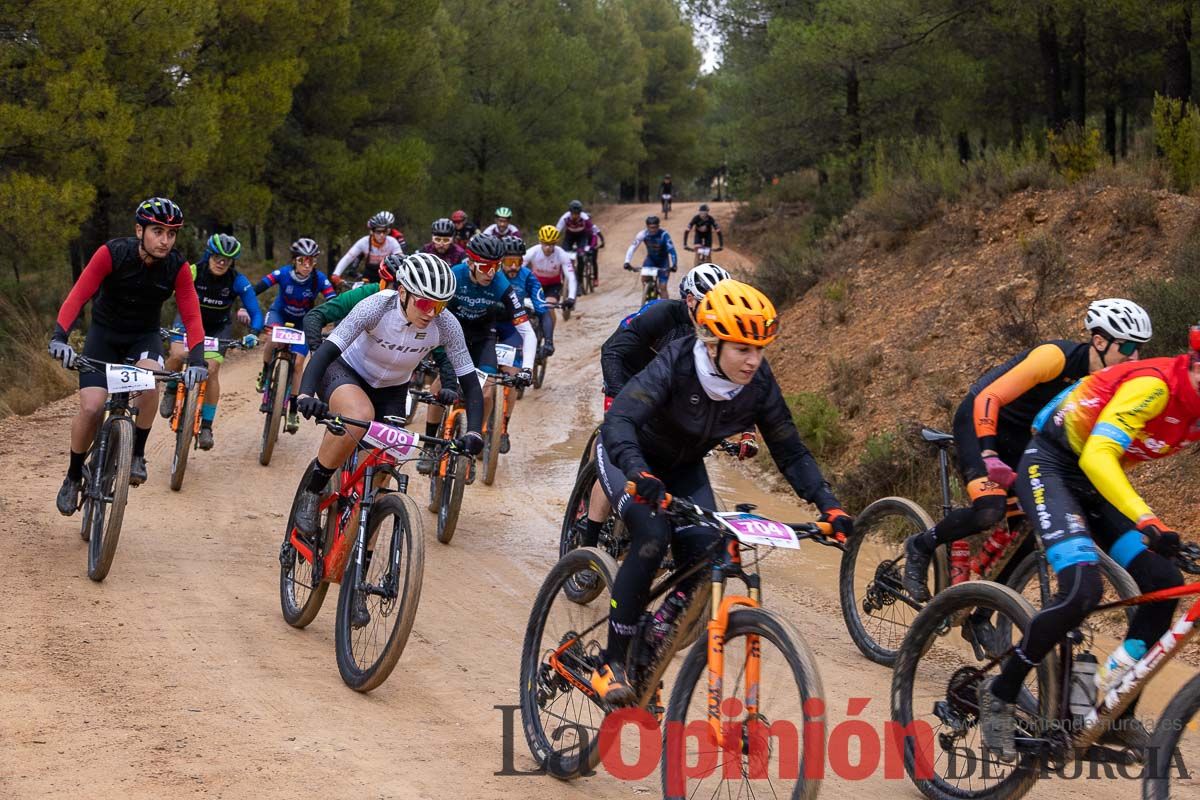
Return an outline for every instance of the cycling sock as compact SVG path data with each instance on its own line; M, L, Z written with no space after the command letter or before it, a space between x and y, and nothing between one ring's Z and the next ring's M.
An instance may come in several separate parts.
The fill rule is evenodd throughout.
M584 546L588 546L593 547L597 546L599 537L604 523L595 521L590 519L586 519L586 529L584 537L581 543Z
M319 494L324 490L337 467L327 468L320 464L319 460L315 459L312 463L312 470L307 488L311 492Z
M175 394L177 391L178 381L171 380L165 382L164 387L165 391L170 394Z
M208 427L210 427L216 416L218 406L215 404L204 403L201 408L201 415L202 425L206 423Z
M86 452L77 453L71 450L70 455L70 460L67 477L73 480L78 480L82 479L82 471L87 453Z
M992 690L996 697L1005 702L1012 703L1016 700L1026 676L1037 664L1027 659L1019 645L1002 665L1001 672L992 685Z
M428 422L427 421L425 429L425 435L428 437L434 438L438 437L440 425L440 423Z
M133 448L133 456L140 457L144 457L146 443L150 432L150 428L145 428L135 427L135 436Z

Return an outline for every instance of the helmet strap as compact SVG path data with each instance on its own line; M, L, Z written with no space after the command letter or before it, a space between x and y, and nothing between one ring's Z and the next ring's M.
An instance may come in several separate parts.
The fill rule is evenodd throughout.
M1105 334L1101 334L1105 340L1106 344L1103 350L1093 347L1097 351L1103 367L1107 367L1106 356L1114 343L1114 339Z

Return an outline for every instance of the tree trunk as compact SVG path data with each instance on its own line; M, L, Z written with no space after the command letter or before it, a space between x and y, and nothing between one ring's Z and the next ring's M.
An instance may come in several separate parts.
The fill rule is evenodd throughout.
M860 112L860 86L856 68L852 66L846 74L846 89L847 142L850 152L850 181L853 197L862 197L863 175L863 139Z
M1066 119L1063 104L1061 70L1059 48L1055 23L1051 9L1043 7L1038 13L1038 40L1043 79L1045 109L1048 125L1051 129L1060 130Z
M252 224L249 229L249 239L250 245L249 249L251 253L256 253L258 245L258 227L256 224Z
M1114 102L1110 101L1106 103L1104 111L1105 117L1105 125L1104 130L1105 146L1108 153L1113 164L1115 164L1117 159L1117 129L1116 106Z
M1069 78L1071 107L1071 118L1081 129L1085 126L1087 109L1086 104L1086 26L1085 13L1081 7L1073 20L1070 33L1071 57Z
M274 238L274 229L269 223L264 226L264 246L263 257L270 264L274 264L274 247L275 243Z
M1122 102L1120 113L1120 154L1123 159L1128 156L1128 115L1126 103Z
M1168 97L1181 100L1190 100L1192 93L1192 71L1190 51L1191 27L1191 14L1189 5L1180 2L1178 12L1168 21L1168 34L1166 47L1163 55L1165 72L1163 86L1163 94Z
M958 155L961 163L965 164L970 161L972 157L971 146L969 136L966 131L960 131L956 136Z

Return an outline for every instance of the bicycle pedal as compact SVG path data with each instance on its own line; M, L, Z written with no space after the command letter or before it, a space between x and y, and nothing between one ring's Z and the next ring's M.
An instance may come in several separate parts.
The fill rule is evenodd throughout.
M1083 761L1088 761L1096 763L1132 766L1142 763L1142 758L1134 751L1124 748L1117 748L1100 745L1091 745L1084 751L1076 753L1076 759Z

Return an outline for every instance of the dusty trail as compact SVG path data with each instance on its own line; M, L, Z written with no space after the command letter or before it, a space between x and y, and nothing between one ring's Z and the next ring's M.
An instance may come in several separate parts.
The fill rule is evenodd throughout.
M167 488L171 444L160 419L149 444L150 482L131 492L115 567L102 585L88 581L77 518L63 519L52 506L66 463L66 428L76 405L72 398L0 425L0 473L10 477L0 495L0 528L9 562L0 630L0 797L78 796L135 798L178 797L593 798L658 796L658 772L638 783L624 783L604 774L568 785L543 776L496 776L503 766L501 704L516 705L520 643L535 590L557 554L558 526L581 446L600 413L598 347L619 319L637 306L637 278L620 271L621 256L652 206L625 206L599 215L610 244L602 253L602 291L580 300L576 317L560 326L545 388L526 395L513 420L513 452L503 459L495 487L470 486L454 543L444 547L428 534L423 596L408 647L387 683L366 697L344 687L337 673L333 646L333 591L318 619L304 632L289 628L279 615L277 550L292 493L321 433L313 424L280 440L269 469L256 463L261 418L252 386L259 355L233 356L227 365L215 450L194 453L180 494ZM862 717L882 730L891 674L859 657L842 625L836 594L837 563L831 550L810 548L763 565L770 606L793 619L818 655L833 726L844 719L849 697L873 697ZM717 467L714 476L724 493L760 503L767 513L794 520L809 514L785 495L770 495L730 467ZM861 782L826 778L822 798L919 797L908 781L886 781L881 774ZM1136 788L1125 782L1056 782L1037 786L1034 797L1125 797ZM667 225L677 243L696 206L680 203ZM513 731L516 769L532 768L518 720ZM732 269L748 266L728 249L717 257ZM718 219L727 220L732 208L714 204ZM425 484L413 481L420 500Z

